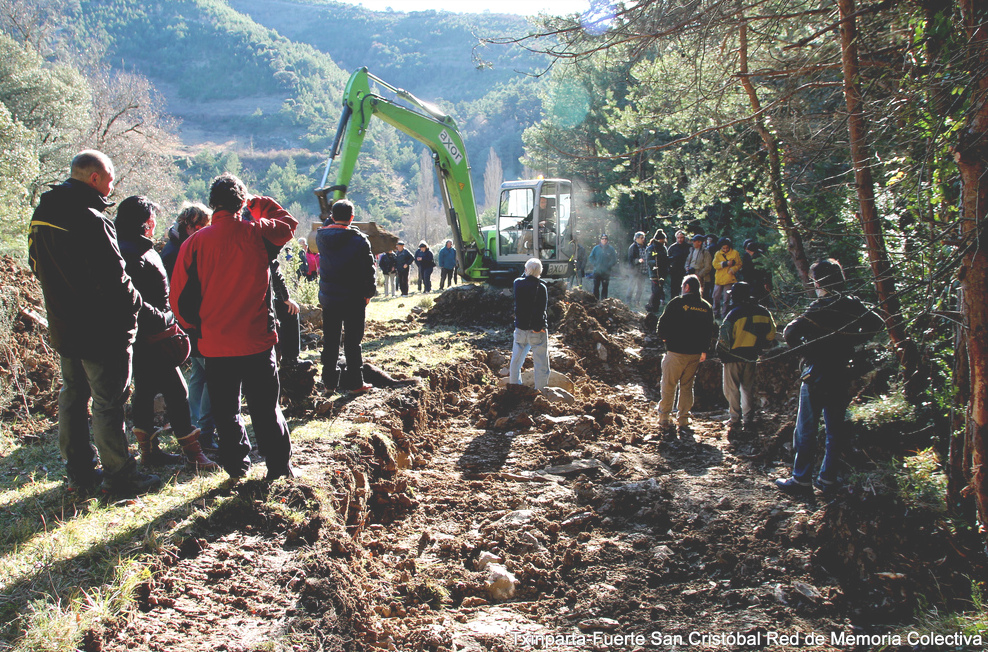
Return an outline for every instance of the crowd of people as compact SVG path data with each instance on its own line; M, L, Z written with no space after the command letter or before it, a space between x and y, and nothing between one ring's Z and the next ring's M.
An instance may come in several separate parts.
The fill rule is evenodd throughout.
M690 418L696 373L709 354L718 356L723 366L722 387L729 410L725 425L730 429L751 429L757 417L755 396L758 358L776 341L776 322L765 304L772 290L771 274L764 264L764 253L755 239L745 240L739 252L729 238L695 233L690 239L682 230L675 232L675 242L667 247L665 234L660 228L646 245L644 232L636 232L627 253L628 289L626 304L640 307L647 278L651 283L651 296L645 308L649 313L661 313L655 329L665 348L661 363L658 427L668 437L693 440ZM870 339L884 328L881 318L846 290L843 269L835 259L821 259L810 268L817 298L804 313L787 325L782 336L791 351L801 354L801 375L797 423L793 436L794 459L792 476L776 480L777 489L792 494L833 491L838 485L838 464L846 443L844 413L849 402L847 369L854 347ZM536 389L544 388L549 371L546 319L547 293L542 291L541 262L534 258L526 264L525 275L515 282L516 319L509 383L521 383L520 370L528 351L532 352ZM605 233L589 255L575 238L568 243L573 272L568 285L582 284L584 276L593 274L593 294L599 299L606 299L617 256ZM818 470L816 440L821 416L827 432ZM664 296L668 278L670 298Z
M719 238L713 234L696 234L688 239L684 231L676 231L674 243L667 245L665 232L659 228L646 244L646 233L640 231L635 233L624 260L624 271L629 283L625 303L633 308L642 308L657 315L666 301L666 289L668 285L670 300L680 293L683 278L691 273L700 281L700 294L712 304L716 318L721 321L727 313L727 296L733 283L744 280L751 286L756 301L760 302L771 293L772 279L761 245L753 239L744 240L741 250L736 250L730 237ZM592 277L592 292L597 299L608 299L610 282L619 268L618 256L607 234L601 234L599 242L587 255L585 247L574 237L567 246L573 268L568 287L582 286L584 277ZM643 304L644 293L649 284L651 291L648 301Z
M42 195L29 228L29 265L41 284L49 319L50 341L60 357L62 384L58 401L59 448L66 465L69 490L131 495L156 490L162 482L152 469L181 463L200 471L222 467L232 479L244 477L251 468L253 447L240 412L244 401L250 414L256 449L265 460L267 481L294 476L290 430L280 407L281 372L311 369L312 362L300 360L299 306L290 296L280 266L279 253L293 238L299 221L273 199L251 194L241 179L227 173L214 178L209 189L209 205L187 204L167 232L160 255L152 238L163 209L148 197L131 195L119 203L113 221L106 215L115 180L113 161L100 151L84 150L72 159L69 178ZM317 256L300 240L298 276L319 281L327 343L323 352L323 380L328 390L368 391L370 386L362 382L360 353L365 305L376 292L375 264L367 237L351 226L353 205L343 200L334 204L332 222L320 229L317 238L326 254ZM159 393L164 398L168 428L155 429L154 400ZM139 459L130 452L125 408L128 397ZM161 448L160 434L170 429L182 454L169 453ZM336 365L342 335L346 363ZM181 369L188 359L188 383Z
M162 208L146 196L130 196L120 202L113 222L105 215L115 180L113 162L103 153L88 149L73 157L69 179L43 194L29 226L29 263L45 295L51 343L60 356L62 386L58 400L59 445L71 490L131 494L155 490L162 482L150 469L179 463L201 471L222 467L231 478L242 478L252 468L251 446L240 410L246 400L258 452L265 459L267 481L294 476L290 430L279 405L281 370L312 365L300 360L299 305L289 297L278 255L293 238L299 221L272 198L252 195L241 180L227 173L214 178L209 190L209 206L187 204L169 230L160 256L155 250L153 236ZM648 311L658 313L657 332L665 347L661 368L658 427L668 435L691 439L690 416L696 371L709 354L720 356L730 428L749 428L757 417L755 394L757 359L777 338L774 317L762 303L771 290L770 275L758 264L762 254L756 241L746 240L740 253L727 238L677 231L672 246L660 229L646 245L644 232L635 233L627 254L630 305L640 304L648 281L652 282ZM828 492L837 487L840 455L845 444L843 421L848 399L848 363L854 347L882 330L882 319L846 291L843 270L836 260L824 259L810 267L817 299L782 331L785 342L803 357L791 476L775 481L787 493ZM354 204L341 199L332 205L330 218L315 234L316 253L300 238L298 277L318 281L323 317L322 381L327 391L368 392L361 349L368 303L377 293L377 270L385 276L385 295L408 294L409 268L418 266L420 291L431 292L432 269L441 267L440 290L456 282L457 254L449 239L435 257L426 241L412 255L402 242L375 259L368 238L353 226ZM536 390L549 383L548 285L541 279L542 261L532 257L514 284L515 324L508 382L520 385L523 362L532 353ZM590 253L571 240L572 264L580 278L587 267L593 269L595 296L605 300L618 255L604 233ZM154 422L154 399L164 396L168 423L182 454L164 452ZM128 397L140 464L128 446L125 405ZM827 435L818 471L816 441L821 416ZM190 358L188 385L180 368ZM671 280L669 302L663 293L666 278Z

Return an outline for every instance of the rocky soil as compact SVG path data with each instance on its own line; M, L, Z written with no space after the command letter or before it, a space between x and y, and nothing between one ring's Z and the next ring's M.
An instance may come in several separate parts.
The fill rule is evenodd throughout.
M369 323L367 339L452 323L475 343L471 358L439 369L421 364L407 377L389 378L383 362L376 389L363 396L320 397L319 386L288 382L286 403L297 420L338 419L357 426L341 440L307 439L294 444L299 478L267 486L255 480L221 488L208 498L221 506L155 561L153 578L139 586L137 614L124 621L100 623L84 640L85 650L453 650L838 649L831 636L879 633L911 623L918 606L933 603L955 609L984 562L951 537L945 523L916 512L879 488L857 481L831 500L795 499L777 493L770 481L789 472L795 362L777 355L761 368L763 417L751 433L726 432L718 361L705 362L699 375L693 435L661 438L654 427L660 350L642 335L641 317L614 300L598 302L584 292L552 291L552 367L572 383L566 392L543 395L523 386L498 386L511 350L506 336L509 294L463 285L438 296L433 308L404 322ZM45 358L49 374L33 376L26 394L35 410L50 407L52 358ZM874 464L856 446L849 462L862 468ZM319 330L308 324L305 346L319 347ZM21 317L18 328L34 329L31 317Z

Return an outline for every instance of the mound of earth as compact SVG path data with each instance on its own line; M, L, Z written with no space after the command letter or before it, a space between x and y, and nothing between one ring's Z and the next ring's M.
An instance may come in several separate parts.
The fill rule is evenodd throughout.
M37 428L19 417L42 415L53 419L57 412L57 397L60 386L60 365L58 355L47 343L47 322L45 318L44 300L40 285L32 273L11 257L5 256L0 259L0 347L0 395L3 418L14 422L14 429L24 434Z

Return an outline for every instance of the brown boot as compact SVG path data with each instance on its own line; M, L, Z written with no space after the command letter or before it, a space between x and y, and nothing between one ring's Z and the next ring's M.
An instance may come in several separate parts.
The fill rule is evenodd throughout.
M182 464L183 459L181 455L167 453L161 450L158 438L158 431L151 435L142 429L135 427L133 430L139 447L141 462L144 467L151 467Z
M200 429L196 429L184 437L179 437L178 441L182 448L185 454L188 466L192 467L198 470L214 470L220 467L217 464L205 456L199 442Z

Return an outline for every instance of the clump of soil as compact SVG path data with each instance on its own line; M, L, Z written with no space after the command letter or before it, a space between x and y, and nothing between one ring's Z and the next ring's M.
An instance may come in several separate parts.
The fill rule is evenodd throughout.
M13 421L13 429L21 435L29 435L47 426L46 420L32 422L22 418L28 416L54 418L57 412L57 397L60 386L60 367L58 355L47 343L47 324L45 320L44 300L40 285L32 273L8 255L0 258L0 398L2 402L2 418Z

